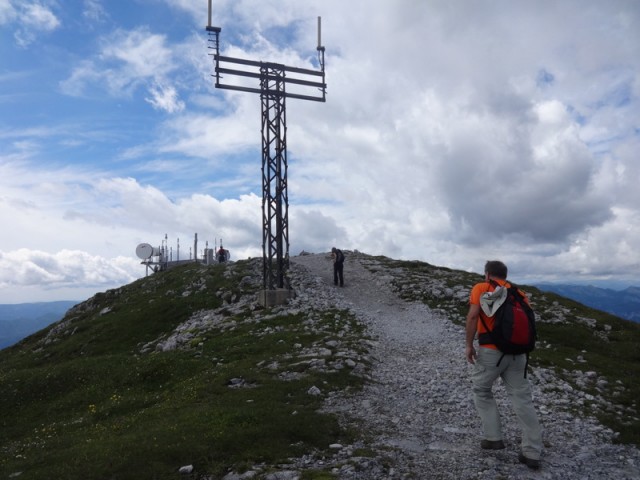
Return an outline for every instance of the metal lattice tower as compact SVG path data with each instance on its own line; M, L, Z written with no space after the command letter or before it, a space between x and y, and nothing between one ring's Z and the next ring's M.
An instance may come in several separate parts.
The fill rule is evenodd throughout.
M220 55L220 36L221 28L211 26L211 2L209 2L209 24L206 28L209 35L209 48L214 50L215 78L215 88L234 90L260 94L262 109L262 182L263 196L262 200L263 234L263 281L265 290L291 289L286 275L289 265L289 235L288 208L286 114L286 98L326 102L326 90L324 60L325 47L321 46L320 36L321 20L318 16L318 56L319 70L303 69L270 62L248 60ZM256 87L237 84L224 83L226 76L254 79L260 82ZM287 92L287 85L293 90ZM311 88L314 93L307 93Z

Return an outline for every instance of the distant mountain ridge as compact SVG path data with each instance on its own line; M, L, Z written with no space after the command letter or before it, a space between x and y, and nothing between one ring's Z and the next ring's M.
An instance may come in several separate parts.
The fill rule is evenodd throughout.
M640 322L640 287L631 286L621 291L590 286L569 285L557 284L540 284L535 286L543 291L552 292L579 302L587 306L601 310L631 321Z
M0 349L10 346L30 335L63 318L66 312L73 306L79 302L76 301L56 301L52 302L46 302L15 304L0 304Z
M20 304L0 304L0 349L5 348L63 318L66 312L79 302L75 301L54 301L50 302L24 303ZM583 304L617 316L621 318L640 323L640 287L631 286L621 291L590 286L563 284L539 284L535 286L542 291L555 293Z

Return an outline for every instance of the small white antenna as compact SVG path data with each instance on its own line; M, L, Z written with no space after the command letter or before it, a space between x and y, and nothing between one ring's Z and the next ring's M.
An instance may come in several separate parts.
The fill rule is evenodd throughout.
M193 250L194 260L197 261L197 251L198 239L198 235L199 234L195 233L194 245Z

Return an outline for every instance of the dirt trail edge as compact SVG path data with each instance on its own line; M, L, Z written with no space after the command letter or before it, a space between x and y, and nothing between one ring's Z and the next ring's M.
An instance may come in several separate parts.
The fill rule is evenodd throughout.
M612 444L613 433L594 419L576 417L570 404L571 388L547 369L532 369L529 374L534 393L534 399L544 430L544 448L541 471L532 471L517 461L520 440L518 425L502 386L497 384L495 392L503 419L506 450L487 452L480 449L481 427L473 404L469 376L469 367L464 357L464 329L421 303L409 303L399 298L391 288L392 277L371 257L357 253L348 254L345 266L345 288L333 286L332 265L327 254L306 254L292 258L292 273L302 285L299 289L301 296L323 297L337 308L350 309L367 328L369 335L375 339L369 347L373 363L370 383L357 395L326 398L326 410L339 413L345 424L356 426L370 439L369 447L378 453L378 458L369 462L359 462L356 467L335 468L335 474L342 479L554 479L640 479L640 452L637 448Z

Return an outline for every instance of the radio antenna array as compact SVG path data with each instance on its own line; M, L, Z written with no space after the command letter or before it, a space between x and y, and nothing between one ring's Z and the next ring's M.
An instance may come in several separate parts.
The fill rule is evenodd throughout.
M317 47L319 70L291 67L277 63L251 60L220 55L220 27L211 26L212 13L210 0L209 1L207 32L209 36L209 49L213 50L215 86L217 88L260 94L262 109L262 179L263 197L262 201L263 221L263 281L265 290L291 289L286 273L289 267L288 188L287 181L286 98L323 102L326 100L325 63L325 49L321 44L321 18L318 16L318 43ZM226 82L228 77L256 80L256 85L252 87L251 82L243 82L234 84Z

